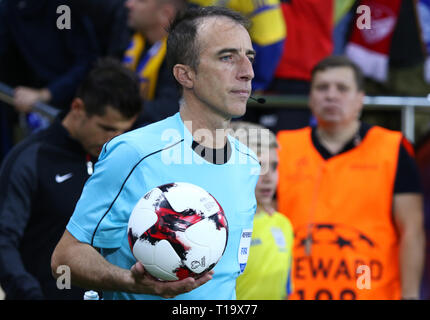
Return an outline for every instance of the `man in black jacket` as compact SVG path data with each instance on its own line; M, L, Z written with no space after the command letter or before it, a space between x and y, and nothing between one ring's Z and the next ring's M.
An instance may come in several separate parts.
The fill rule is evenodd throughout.
M103 60L93 69L81 85L71 104L69 113L59 116L50 127L24 140L9 153L2 166L0 173L0 284L6 294L6 299L82 299L84 290L76 288L60 290L51 273L50 262L52 253L61 236L79 198L84 184L93 171L93 165L105 142L129 129L136 119L141 107L137 77L118 62Z

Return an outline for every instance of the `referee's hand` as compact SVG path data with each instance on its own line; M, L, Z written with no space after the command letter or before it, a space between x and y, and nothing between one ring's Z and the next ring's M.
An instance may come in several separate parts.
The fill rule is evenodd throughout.
M204 274L197 279L190 277L176 281L162 281L155 278L146 271L141 263L139 261L131 267L131 272L135 285L133 292L156 295L166 298L172 298L180 294L186 293L202 285L212 279L213 272L212 270Z

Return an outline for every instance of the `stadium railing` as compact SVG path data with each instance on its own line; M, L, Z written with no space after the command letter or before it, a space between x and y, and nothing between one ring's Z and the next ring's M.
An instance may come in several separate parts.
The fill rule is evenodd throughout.
M390 96L365 96L364 103L364 110L401 110L401 129L403 133L411 142L415 142L415 112L418 110L425 110L426 112L430 112L430 93L428 97L412 97ZM248 105L252 107L259 108L271 107L278 108L299 107L308 108L308 96L292 95L263 95L265 96L260 96L266 100L265 105L254 101L249 101Z
M420 109L430 112L430 93L427 97L412 97L390 96L365 96L364 103L364 110L401 110L401 129L403 133L411 142L415 142L415 111ZM308 96L294 95L265 95L260 97L267 101L263 104L259 103L255 101L249 100L248 105L252 107L259 108L273 107L278 108L301 107L308 108ZM34 112L37 112L52 119L59 113L58 109L52 106L42 103L36 103L33 109ZM0 82L0 101L13 105L13 89L5 84Z

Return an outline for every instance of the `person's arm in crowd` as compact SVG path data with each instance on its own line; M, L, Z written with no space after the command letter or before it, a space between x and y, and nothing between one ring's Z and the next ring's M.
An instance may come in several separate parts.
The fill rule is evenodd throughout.
M401 276L402 296L405 299L415 299L419 298L419 292L424 262L425 238L423 220L423 205L422 190L418 168L414 158L412 146L404 137L400 146L397 171L394 188L393 209L394 221L399 233L400 251L400 255L399 259Z
M38 89L22 86L17 86L14 91L14 106L16 107L17 111L27 113L31 111L34 104L38 102L48 103L52 99L52 95L50 90L46 88Z
M100 255L98 251L90 245L79 241L75 238L66 230L63 236L55 249L52 258L51 267L54 277L60 276L55 272L60 265L66 265L70 267L72 283L78 286L95 290L112 291L117 291L157 295L167 298L171 298L194 289L210 280L213 272L207 273L198 279L191 278L191 277L178 281L159 281L147 273L142 265L138 262L128 270L121 268L110 263Z
M11 49L14 45L10 32L7 18L8 12L7 13L8 5L6 1L0 2L0 81L8 81L11 76L10 73L17 72L11 68L11 60L15 57L11 57L15 53ZM38 101L47 102L51 99L51 93L47 88L39 89L30 88L22 86L20 86L15 89L14 96L14 104L19 112L29 112L31 108L31 105Z
M423 224L423 212L422 195L418 194L408 194L398 194L394 195L393 206L394 220L399 233L400 251L399 261L400 265L401 287L403 299L418 299L419 295L421 280L423 272L425 245L425 236Z
M98 51L96 38L94 30L90 20L86 17L79 17L75 18L72 14L71 30L64 30L62 34L63 35L64 44L67 48L68 55L71 56L70 65L66 71L51 81L43 88L36 88L24 86L17 86L14 92L14 105L18 111L27 113L31 111L34 104L38 102L47 103L59 108L66 108L76 92L78 86L97 57Z
M0 282L1 286L5 292L7 299L43 299L43 294L39 282L25 269L19 249L20 242L31 214L31 205L37 183L37 175L34 163L37 151L33 148L27 148L24 150L14 149L4 161L0 175Z

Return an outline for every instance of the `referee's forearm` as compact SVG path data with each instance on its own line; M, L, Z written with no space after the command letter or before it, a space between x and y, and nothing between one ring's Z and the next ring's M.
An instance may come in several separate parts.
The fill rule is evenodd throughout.
M110 291L129 291L128 289L131 284L131 274L130 270L123 269L111 264L99 254L97 250L88 244L80 242L73 237L67 230L55 249L51 261L51 268L53 276L57 279L61 274L57 273L59 266L65 266L70 267L71 283L76 286L93 290Z

